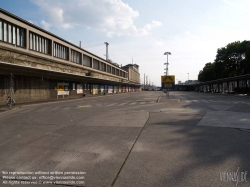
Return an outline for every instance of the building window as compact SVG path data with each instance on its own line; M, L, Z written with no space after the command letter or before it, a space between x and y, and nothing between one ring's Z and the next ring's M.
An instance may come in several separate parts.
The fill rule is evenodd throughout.
M7 42L7 23L4 23L4 34L3 32L4 36L4 41Z
M3 31L2 24L3 26L2 22L3 23L0 19L0 40L3 40Z
M71 49L71 61L74 62L78 64L82 64L82 62L81 53ZM62 51L61 51L63 55L64 58L65 51L62 47Z
M68 54L69 48L55 42L54 43L54 56L58 58L65 59L63 60L68 60Z
M48 39L36 34L32 32L29 32L29 49L32 50L46 54L51 54L49 47L49 45L44 46L44 42L49 43L51 43L51 40Z
M13 24L0 19L0 41L2 41L17 45L23 47L27 46L26 45L25 41L26 37L26 30Z
M99 61L95 59L93 61L93 68L99 70Z
M83 55L83 65L88 67L92 67L92 62L91 64L92 61L90 57L85 55Z
M107 72L110 73L111 73L111 66L109 65L107 65Z
M16 27L15 26L11 27L13 28L13 33L12 31L13 37L13 44L16 44Z
M116 75L115 74L115 69L116 68L112 67L112 74Z
M101 62L100 63L100 70L106 72L106 64Z

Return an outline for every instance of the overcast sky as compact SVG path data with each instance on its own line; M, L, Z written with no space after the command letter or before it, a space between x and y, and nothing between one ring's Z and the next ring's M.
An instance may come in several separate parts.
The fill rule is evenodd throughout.
M249 40L250 34L250 0L0 0L0 7L57 35L77 45L81 42L84 49L93 53L105 59L104 55L106 50L104 42L109 42L109 56L112 61L123 65L134 62L140 66L141 82L145 73L155 85L160 85L160 76L164 74L164 63L168 60L163 52L170 52L173 54L169 56L169 75L176 75L176 80L187 81L189 72L189 79L196 80L199 72L206 63L214 61L217 49L223 47L232 42L237 41Z

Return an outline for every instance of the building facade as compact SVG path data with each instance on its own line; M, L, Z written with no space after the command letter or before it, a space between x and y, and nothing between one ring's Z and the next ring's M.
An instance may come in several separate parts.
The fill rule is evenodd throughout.
M139 69L139 65L135 64L129 64L127 65L122 67L122 69L126 71L127 73L128 71L128 79L132 82L136 84L140 84L140 76Z
M129 72L113 63L107 61L57 36L2 9L0 9L0 105L5 104L7 96L11 93L17 103L42 100L66 98L76 97L80 97L84 94L96 94L126 92L136 90L141 86L132 78L130 81Z

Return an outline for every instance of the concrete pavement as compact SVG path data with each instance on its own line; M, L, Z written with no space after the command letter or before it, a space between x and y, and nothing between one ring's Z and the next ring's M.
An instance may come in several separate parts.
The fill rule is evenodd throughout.
M214 127L215 120L231 123L232 119L225 118L230 112L233 117L237 113L242 119L246 119L249 109L248 100L238 97L234 100L230 97L216 97L210 94L187 92L176 92L170 99L162 98L157 102L161 92L142 92L130 94L123 94L112 97L103 97L86 100L73 100L64 102L32 105L9 111L0 115L0 171L81 171L86 172L86 186L175 186L236 186L250 186L247 181L229 181L224 177L231 172L241 172L250 171L250 153L249 149L250 139L248 131L231 128ZM0 181L0 186L9 186L4 184ZM53 187L56 185L44 185ZM247 121L241 120L247 124ZM201 125L203 122L206 126Z

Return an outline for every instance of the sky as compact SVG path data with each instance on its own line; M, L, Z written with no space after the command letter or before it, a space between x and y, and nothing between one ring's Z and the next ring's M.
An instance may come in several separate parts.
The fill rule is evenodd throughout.
M104 42L109 42L109 58L114 62L121 65L132 63L138 64L142 83L144 82L144 74L148 76L148 80L156 86L160 86L161 82L161 77L165 72L167 57L164 52L172 52L168 57L169 67L169 75L175 75L176 81L197 80L199 72L203 68L206 63L214 61L218 48L224 47L228 44L237 41L249 40L250 34L250 0L153 0L7 0L0 0L0 7L5 10L42 28L76 45L81 41L82 48L106 60L106 47Z

